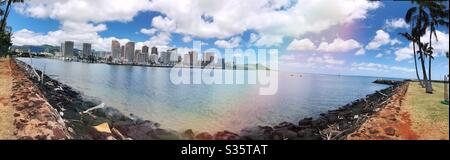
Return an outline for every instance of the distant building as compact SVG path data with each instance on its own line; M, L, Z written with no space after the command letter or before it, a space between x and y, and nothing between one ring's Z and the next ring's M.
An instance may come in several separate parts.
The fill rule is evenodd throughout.
M209 65L213 65L214 63L215 53L211 52L207 52L203 53L202 63L202 67L205 66Z
M142 48L142 54L144 54L144 60L146 64L149 60L149 47L144 45Z
M183 57L183 66L186 67L190 67L192 63L192 59L190 54L185 54Z
M158 64L158 55L156 54L151 54L149 58L149 62L151 65Z
M184 59L183 62L184 66L191 66L189 67L197 66L198 64L198 53L195 51L189 51L188 54L184 55Z
M178 49L176 48L172 48L174 49L170 49L167 51L169 54L169 64L172 65L176 64L177 63L179 58L178 53Z
M125 61L128 63L133 63L135 58L135 50L134 52L135 48L135 43L133 42L128 42L127 44L126 42L124 54L125 54Z
M65 58L73 58L74 56L74 42L72 41L65 41L63 44L62 48L63 52L64 59Z
M126 58L125 57L125 47L123 44L120 48L120 54L119 58L122 59Z
M158 49L156 47L152 47L151 50L151 54L155 54L158 55Z
M158 62L161 64L165 65L169 65L170 63L170 53L165 51L161 51L163 52L160 52L160 56Z
M120 58L121 50L120 42L116 40L112 40L111 49L111 50L113 61L117 63L118 62Z
M91 44L89 43L83 43L83 48L82 53L83 51L83 57L86 58L91 55L92 55L91 51L92 53Z

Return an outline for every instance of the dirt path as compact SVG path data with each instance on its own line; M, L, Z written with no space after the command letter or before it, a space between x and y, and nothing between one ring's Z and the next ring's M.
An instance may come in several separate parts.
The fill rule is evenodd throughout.
M0 140L11 139L15 139L15 136L13 134L15 130L15 128L13 124L14 122L14 118L13 116L14 110L10 102L10 98L12 94L11 87L12 89L12 78L11 71L10 62L9 58L0 58Z
M412 140L419 139L419 136L413 131L412 126L410 114L402 103L405 97L405 94L408 89L409 84L402 87L399 93L390 98L390 102L377 113L366 121L356 132L349 135L346 139L353 140Z

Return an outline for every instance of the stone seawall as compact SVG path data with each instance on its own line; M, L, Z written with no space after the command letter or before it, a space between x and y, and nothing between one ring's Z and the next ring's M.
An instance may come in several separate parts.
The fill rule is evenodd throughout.
M26 74L28 71L18 66L13 59L11 61L11 65L13 80L11 103L15 110L14 115L14 124L17 130L13 133L18 139L29 140L59 140L70 139L72 138L68 131L64 121L59 114L47 101L47 100L37 86L28 78Z

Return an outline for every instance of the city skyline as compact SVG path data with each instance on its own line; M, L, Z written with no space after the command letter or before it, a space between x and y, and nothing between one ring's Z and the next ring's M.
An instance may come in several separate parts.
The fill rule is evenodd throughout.
M153 1L137 0L124 3L119 2L108 4L109 1L99 1L88 7L80 8L85 1L63 1L55 6L55 2L38 0L15 6L9 23L14 29L13 44L18 45L30 44L35 45L46 44L55 45L67 40L75 41L75 48L84 43L92 43L92 49L100 51L111 51L111 41L116 40L122 44L132 41L136 42L136 48L141 49L144 44L150 47L156 46L161 52L171 48L191 48L193 40L201 40L205 49L212 48L275 48L279 50L280 70L311 73L414 78L414 67L410 43L398 35L398 33L408 31L409 27L403 20L405 11L412 5L408 2L380 2L358 1L342 1L339 5L331 6L325 1L316 1L308 3L296 1L271 1L245 2L239 6L231 6L232 2L219 2L201 3L197 1L182 3L166 3L157 0ZM448 50L448 29L438 28L438 34L439 41L433 43L437 51L433 66L433 79L441 79L442 75L448 74L448 62L443 53ZM65 9L61 7L69 7L76 11L84 11L89 12L93 7L102 13L89 15L66 12L57 16L52 13ZM112 5L119 5L123 10L106 10ZM325 8L333 11L322 15L316 14ZM257 13L265 15L264 19L251 13ZM224 10L240 10L235 13L229 13ZM266 18L272 20L270 24L264 23ZM183 8L193 11L188 13L184 12ZM221 9L217 10L217 4L222 4ZM251 26L242 22L252 22ZM121 13L119 17L116 13Z

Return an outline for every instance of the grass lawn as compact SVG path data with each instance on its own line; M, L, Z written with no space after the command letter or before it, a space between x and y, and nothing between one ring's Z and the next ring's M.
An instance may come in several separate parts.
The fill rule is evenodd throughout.
M413 130L418 134L420 139L449 139L449 106L447 105L441 104L441 102L444 98L444 83L433 83L433 94L429 94L425 93L425 89L420 86L418 82L411 82L406 95L406 100L404 101L406 108L409 112L411 117Z

